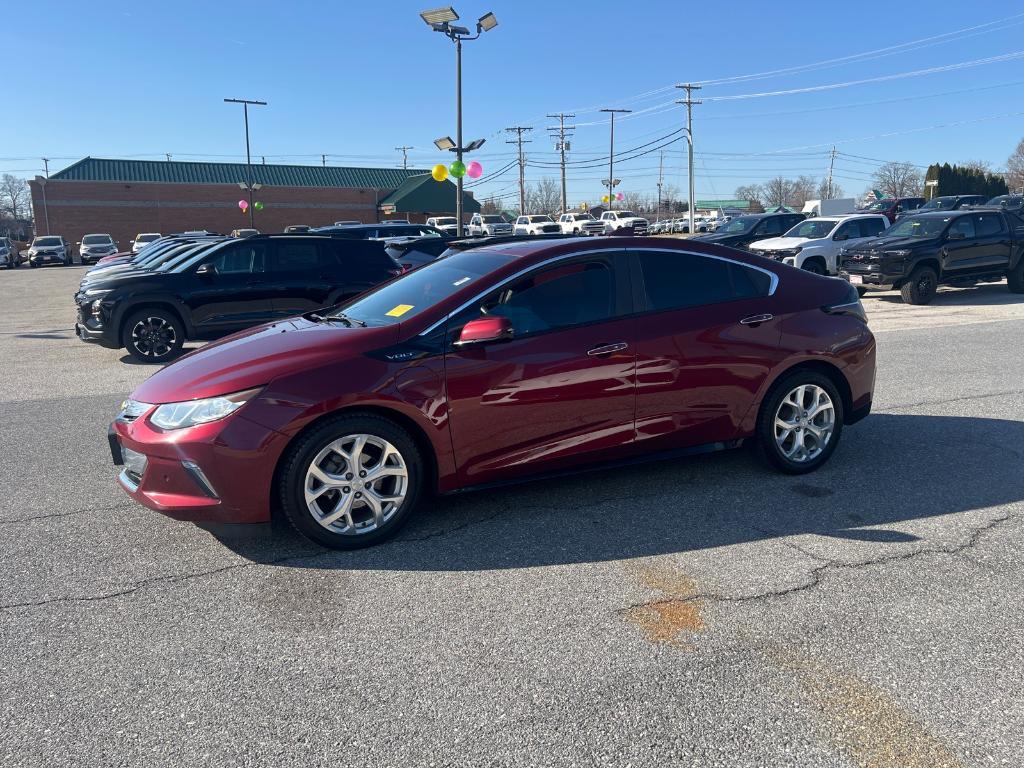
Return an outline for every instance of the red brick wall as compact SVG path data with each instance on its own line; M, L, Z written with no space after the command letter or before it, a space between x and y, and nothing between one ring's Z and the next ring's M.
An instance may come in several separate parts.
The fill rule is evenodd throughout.
M62 235L73 245L87 233L110 233L124 251L137 233L154 231L169 234L198 228L228 234L232 229L249 227L249 217L238 208L238 201L246 197L246 193L235 185L198 185L159 183L135 183L50 180L45 185L46 204L44 209L42 188L37 181L30 181L37 236L47 234L47 217L51 234ZM376 215L376 203L394 190L380 189L265 187L254 193L254 199L264 203L265 209L254 213L255 227L262 232L281 232L285 226L296 224L322 226L341 220L376 221L380 218L403 218L422 223L435 213L403 214L381 217Z

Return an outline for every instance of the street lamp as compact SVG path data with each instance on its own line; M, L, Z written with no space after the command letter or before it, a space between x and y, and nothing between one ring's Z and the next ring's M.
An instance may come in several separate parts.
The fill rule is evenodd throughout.
M46 229L46 234L50 235L50 227L48 215L48 210L46 194L46 186L48 179L42 176L36 175L35 180L40 186L42 196L44 213L44 218Z
M614 178L614 135L615 115L619 114L632 112L632 110L626 109L618 109L606 108L598 110L601 112L610 113L610 143L609 166L609 177L604 182L608 188L608 210L614 209L614 187L620 182Z
M450 137L444 137L435 141L435 145L440 149L455 152L457 161L461 164L464 154L479 148L486 140L480 139L473 142L467 147L463 147L462 123L462 41L478 39L485 31L493 29L498 23L494 14L490 12L479 18L476 27L476 34L472 36L466 27L455 26L451 23L460 19L457 13L450 5L419 13L421 18L433 31L442 33L455 43L457 64L456 75L456 136L454 143ZM459 235L463 235L463 175L458 175L457 182L456 214Z
M248 105L267 105L267 103L262 101L241 99L233 99L225 98L223 102L230 103L243 103L245 129L247 160L247 173L245 186L243 188L248 192L248 210L250 221L250 227L255 229L254 220L253 191L259 188L259 185L254 185L252 179L252 172L250 148L248 116ZM242 183L238 186L242 187Z

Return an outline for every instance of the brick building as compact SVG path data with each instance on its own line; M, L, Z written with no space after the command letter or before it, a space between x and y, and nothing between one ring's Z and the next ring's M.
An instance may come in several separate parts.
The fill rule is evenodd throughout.
M165 234L200 229L224 233L249 226L249 217L238 208L238 202L248 195L238 184L247 180L245 164L100 159L87 157L45 179L38 177L30 183L37 235L60 234L73 244L90 232L109 233L125 248L136 233L157 231ZM451 181L436 183L421 169L277 165L252 165L253 183L263 185L253 196L265 206L254 214L256 228L264 232L279 232L288 225L301 224L319 226L342 220L374 222L384 218L406 218L417 223L436 215L454 215L456 187ZM467 216L479 210L479 203L465 193L463 206Z

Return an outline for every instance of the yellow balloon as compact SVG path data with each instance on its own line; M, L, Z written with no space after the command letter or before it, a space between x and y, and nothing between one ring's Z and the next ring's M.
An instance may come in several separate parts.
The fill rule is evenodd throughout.
M432 170L432 176L435 181L442 182L446 179L449 174L448 168L443 164L436 164Z

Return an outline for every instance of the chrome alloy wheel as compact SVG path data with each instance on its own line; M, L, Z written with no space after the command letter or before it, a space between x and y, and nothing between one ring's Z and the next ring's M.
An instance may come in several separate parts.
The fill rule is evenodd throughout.
M780 404L775 416L774 427L776 443L783 456L796 463L805 463L818 457L829 442L835 428L835 408L827 391L816 385L808 384L799 386L790 391Z
M175 328L164 318L157 316L152 316L138 321L131 330L131 343L142 356L152 358L162 357L172 350L177 340Z
M347 435L332 442L318 453L307 470L304 485L304 497L309 512L320 525L332 532L347 535L359 535L378 529L395 515L405 499L409 486L408 471L404 457L391 443L377 436L365 434Z

